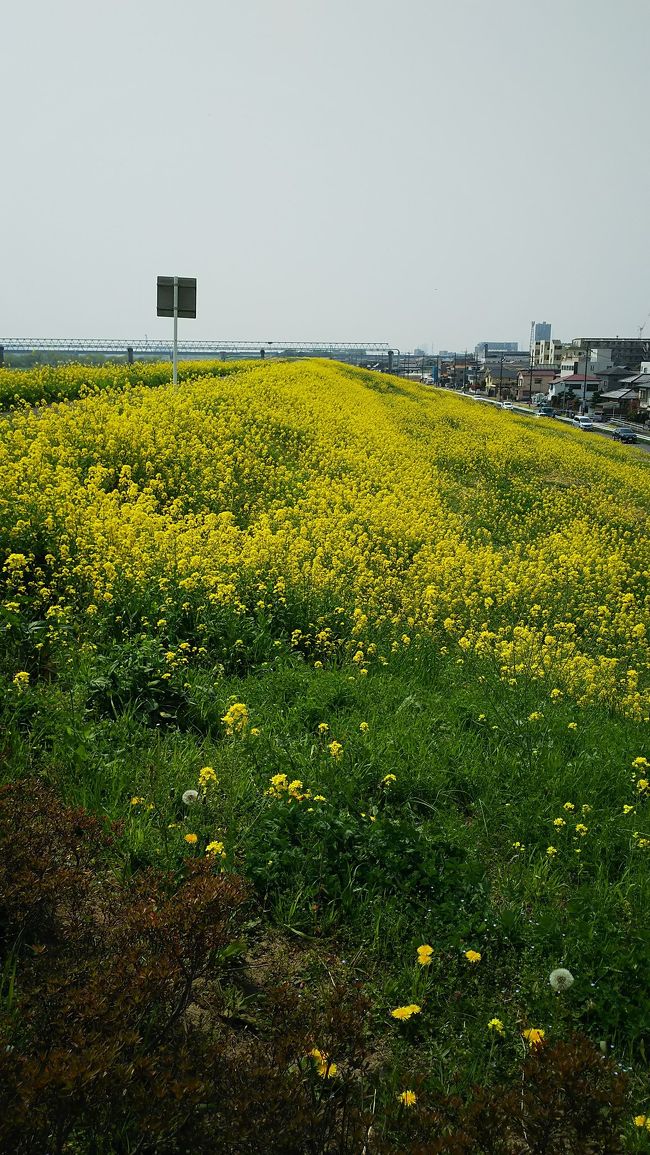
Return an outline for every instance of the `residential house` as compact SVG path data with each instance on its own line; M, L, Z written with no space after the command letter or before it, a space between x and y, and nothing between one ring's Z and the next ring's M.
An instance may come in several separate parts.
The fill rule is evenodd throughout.
M541 394L547 396L551 384L557 375L555 368L537 365L532 368L532 375L530 369L519 371L517 379L517 400L523 400Z
M488 396L498 397L502 399L512 399L517 396L517 390L518 368L505 364L487 364L481 375L483 386Z
M597 371L596 375L600 378L602 391L607 392L618 388L624 381L627 382L631 375L631 370L625 366L613 366L610 368Z
M619 388L599 395L599 406L605 416L623 416L631 419L638 413L640 398L639 392L635 389L623 385Z
M548 399L552 402L560 402L569 409L579 409L583 402L590 403L599 389L600 381L598 377L583 372L579 374L573 373L555 377L550 384L548 392Z
M650 373L642 374L637 378L634 386L639 394L639 413L646 421L650 416Z

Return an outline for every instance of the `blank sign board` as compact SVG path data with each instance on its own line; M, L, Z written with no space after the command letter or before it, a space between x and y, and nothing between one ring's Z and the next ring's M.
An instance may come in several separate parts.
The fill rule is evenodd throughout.
M196 278L190 278L178 277L178 302L177 317L182 318L196 318ZM157 316L174 317L174 277L158 276L157 281Z

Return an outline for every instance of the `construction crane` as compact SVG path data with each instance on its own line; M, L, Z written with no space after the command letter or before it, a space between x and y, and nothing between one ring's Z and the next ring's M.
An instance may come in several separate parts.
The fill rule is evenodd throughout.
M646 317L643 323L638 330L638 338L641 339L643 335L644 330L650 318L650 311Z

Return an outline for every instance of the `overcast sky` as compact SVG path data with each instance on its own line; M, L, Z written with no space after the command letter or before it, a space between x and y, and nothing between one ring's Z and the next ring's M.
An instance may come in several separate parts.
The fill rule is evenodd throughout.
M103 0L6 0L2 7L0 58L1 235L0 336L141 336L166 335L172 322L155 318L156 274L198 277L198 317L180 324L186 337L267 340L388 341L397 347L472 348L480 340L517 340L527 346L531 319L550 320L556 336L636 335L650 309L650 150L648 146L650 7L648 0Z

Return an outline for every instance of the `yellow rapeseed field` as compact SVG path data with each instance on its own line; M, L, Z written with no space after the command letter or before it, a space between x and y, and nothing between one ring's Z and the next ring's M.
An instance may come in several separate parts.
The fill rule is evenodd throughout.
M368 664L372 639L432 634L445 646L495 662L503 678L541 677L579 702L612 704L634 720L648 719L648 513L650 493L647 465L639 454L577 431L518 419L453 395L323 362L250 365L231 376L189 380L178 387L135 387L31 412L17 412L2 421L0 445L0 560L7 627L24 617L42 617L54 632L65 627L90 644L101 622L116 630L136 616L173 648L184 640L199 646L215 613L278 620L290 636L292 607L302 605L324 638L342 636Z

